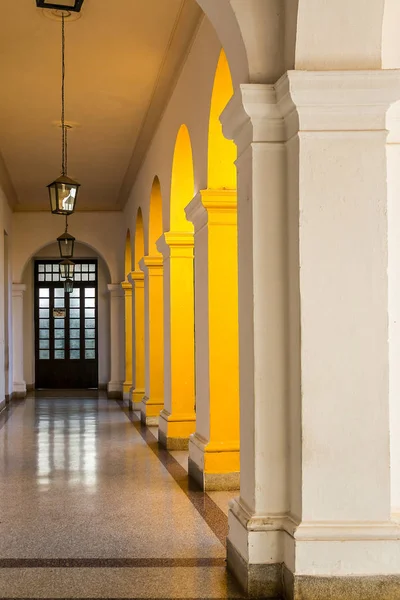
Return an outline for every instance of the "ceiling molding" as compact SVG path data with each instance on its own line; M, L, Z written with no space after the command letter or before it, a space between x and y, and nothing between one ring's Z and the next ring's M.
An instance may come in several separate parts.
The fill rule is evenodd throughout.
M121 186L117 203L117 209L123 209L127 201L139 170L146 156L153 138L175 88L203 18L204 14L199 5L191 0L183 0L182 5L176 20L152 95L149 107L144 117L128 168Z

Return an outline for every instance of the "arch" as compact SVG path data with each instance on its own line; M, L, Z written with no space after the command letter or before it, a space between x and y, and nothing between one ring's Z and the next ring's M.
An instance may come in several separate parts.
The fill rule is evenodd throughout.
M24 277L25 272L31 260L41 252L45 248L52 245L56 244L53 238L36 247L34 251L30 253L29 257L24 261L22 263L18 273L14 273L14 277L15 281L22 281ZM79 239L77 238L75 243L89 248L99 256L102 260L106 269L108 281L111 282L113 281L111 268L103 254L93 245Z
M130 230L128 229L127 231L125 249L125 261L124 268L125 278L127 279L129 273L131 272L132 268L132 254L131 241Z
M180 232L193 232L193 225L186 218L185 209L192 199L194 194L194 174L192 148L189 132L186 125L182 125L179 130L176 140L173 158L171 182L170 215L170 227L171 231Z
M142 212L141 208L139 207L137 212L135 232L134 251L134 262L136 271L140 271L139 261L143 258L144 254L144 230Z
M160 182L157 176L154 179L152 186L150 200L149 229L149 255L156 255L160 254L156 246L156 241L159 239L163 232L163 221L162 198Z
M216 70L212 95L211 102L209 125L208 150L208 189L236 189L236 172L235 161L237 157L237 150L234 142L224 137L220 120L220 116L233 94L233 86L231 74L227 58L224 50L222 48L219 58Z

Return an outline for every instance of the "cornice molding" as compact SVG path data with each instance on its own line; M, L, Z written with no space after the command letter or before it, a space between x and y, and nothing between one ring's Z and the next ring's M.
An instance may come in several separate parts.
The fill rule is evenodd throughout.
M389 107L400 99L400 70L380 70L378 71L343 71L331 72L289 71L273 85L257 84L244 84L239 87L220 117L224 135L237 143L240 155L251 143L264 142L285 142L299 132L324 132L328 134L334 132L386 132L387 114Z
M194 224L196 232L200 231L209 221L209 216L217 214L222 218L220 225L222 223L224 215L228 222L230 215L236 215L237 209L237 190L219 189L207 189L199 191L193 199L185 209L187 219Z

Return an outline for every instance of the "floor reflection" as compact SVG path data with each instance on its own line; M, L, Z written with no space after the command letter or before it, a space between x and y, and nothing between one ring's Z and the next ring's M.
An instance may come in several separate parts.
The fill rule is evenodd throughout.
M90 398L52 398L35 399L35 422L37 434L37 480L40 486L48 486L57 481L58 478L67 479L68 486L83 485L87 488L95 488L97 483L98 463L98 400Z

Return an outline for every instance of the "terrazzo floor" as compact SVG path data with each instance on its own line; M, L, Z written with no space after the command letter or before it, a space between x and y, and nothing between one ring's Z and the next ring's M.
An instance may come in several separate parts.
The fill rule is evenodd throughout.
M187 453L169 453L158 446L154 431L142 426L137 416L122 405L106 399L103 393L85 393L85 398L78 394L53 392L30 397L25 401L14 403L0 414L0 598L148 598L244 598L226 570L224 541L227 531L227 504L232 493L217 492L206 495L187 480Z

